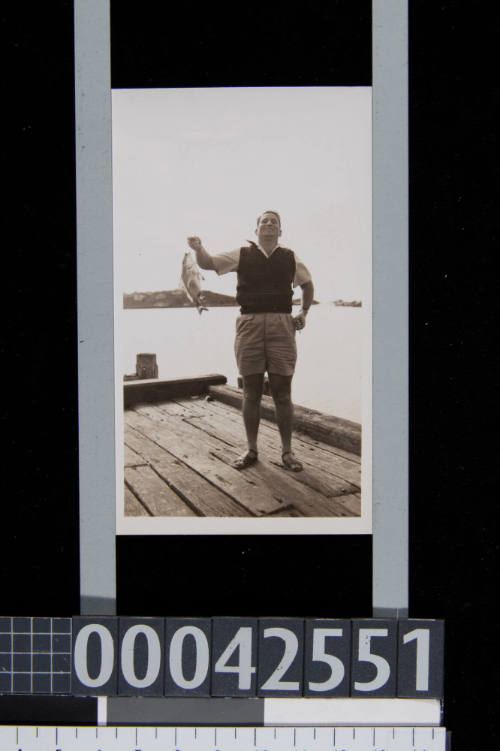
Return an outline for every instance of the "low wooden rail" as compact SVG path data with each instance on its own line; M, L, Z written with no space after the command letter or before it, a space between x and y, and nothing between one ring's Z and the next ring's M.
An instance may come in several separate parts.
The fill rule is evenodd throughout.
M315 410L300 406L294 404L294 418L293 429L314 439L332 446L337 447L361 456L361 426L357 423L333 416L327 415ZM241 408L243 393L236 388L225 385L210 385L207 392L220 401L235 407ZM268 396L263 396L261 404L261 417L275 421L275 411L273 399Z
M203 376L165 380L152 379L126 382L124 384L124 408L127 409L142 404L152 404L173 399L199 395L208 393L208 388L212 386L226 384L227 380L224 375L216 374L211 374Z

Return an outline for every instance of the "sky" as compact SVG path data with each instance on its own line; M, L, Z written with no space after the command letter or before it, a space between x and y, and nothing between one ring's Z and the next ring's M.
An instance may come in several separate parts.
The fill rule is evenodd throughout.
M310 270L318 301L363 299L368 293L371 258L371 89L366 87L197 88L193 89L117 89L112 92L114 264L116 293L173 289L179 286L181 264L189 235L198 235L209 253L228 251L255 238L256 217L268 208L280 212L283 230L280 243L293 249ZM235 294L236 275L231 273L220 277L208 270L203 287L222 293Z

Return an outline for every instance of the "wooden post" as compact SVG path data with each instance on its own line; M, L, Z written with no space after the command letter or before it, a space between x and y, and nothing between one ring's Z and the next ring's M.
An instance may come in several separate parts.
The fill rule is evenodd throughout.
M126 374L122 377L125 382L131 381L157 379L158 377L158 368L156 360L156 354L141 353L136 355L136 371L132 374Z
M152 353L141 353L136 355L136 373L139 379L141 380L158 378L158 366L156 360L156 354Z

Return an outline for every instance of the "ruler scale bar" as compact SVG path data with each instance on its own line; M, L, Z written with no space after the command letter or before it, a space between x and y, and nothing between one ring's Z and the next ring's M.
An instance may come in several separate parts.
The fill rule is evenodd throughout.
M94 751L169 751L244 751L250 749L274 751L368 751L446 751L446 728L418 727L376 727L362 726L340 727L192 727L90 727L48 726L36 728L32 726L0 726L0 744L3 751Z

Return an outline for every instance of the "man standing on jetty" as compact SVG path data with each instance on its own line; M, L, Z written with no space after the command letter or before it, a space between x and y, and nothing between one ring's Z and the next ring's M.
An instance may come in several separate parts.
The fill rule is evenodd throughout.
M281 233L281 220L278 212L269 210L258 216L256 229L257 243L250 241L248 245L229 252L212 255L204 248L199 237L188 237L188 244L195 252L198 264L202 269L215 271L220 275L230 272L237 272L237 298L241 313L236 322L235 352L238 366L243 382L243 403L242 410L248 445L247 451L234 462L233 467L243 469L258 461L257 440L264 375L267 371L282 443L282 460L285 467L293 472L303 470L301 462L293 455L291 445L293 417L293 405L291 399L291 384L297 356L295 338L296 331L304 328L309 308L313 301L314 291L310 273L293 251L278 244ZM297 315L292 316L292 287L302 287L302 307Z

